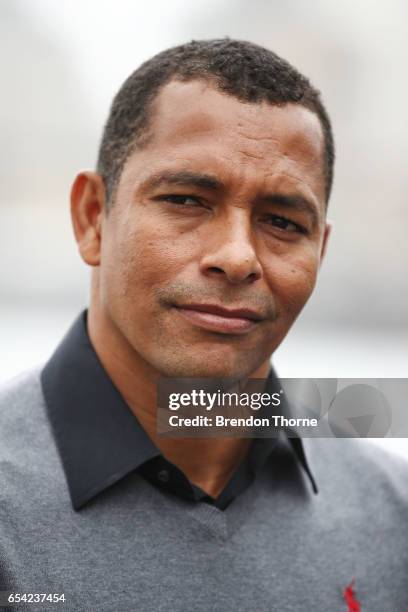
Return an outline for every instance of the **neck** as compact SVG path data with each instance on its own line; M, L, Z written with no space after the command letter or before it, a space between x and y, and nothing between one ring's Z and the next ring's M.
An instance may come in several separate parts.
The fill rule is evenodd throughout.
M152 441L167 459L181 469L191 482L195 484L208 494L215 497L220 493L249 450L251 438L171 438L158 435L156 425L157 381L160 376L126 341L113 323L91 302L88 314L88 333L92 344L105 370L133 413ZM247 377L260 378L267 378L270 369L268 360Z

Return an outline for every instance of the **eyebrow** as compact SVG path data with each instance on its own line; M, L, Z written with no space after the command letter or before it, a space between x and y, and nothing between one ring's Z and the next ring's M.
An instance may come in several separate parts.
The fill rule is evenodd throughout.
M152 189L159 187L164 184L193 186L214 191L218 191L222 189L223 185L215 176L207 174L198 173L187 171L179 171L175 172L167 171L165 172L160 172L151 176L143 183L142 187Z

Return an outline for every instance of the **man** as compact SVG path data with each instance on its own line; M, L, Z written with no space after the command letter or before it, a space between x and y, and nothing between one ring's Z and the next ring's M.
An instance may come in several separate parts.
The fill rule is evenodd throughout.
M81 257L92 269L90 306L78 319L41 373L32 373L3 391L1 406L0 577L4 591L64 594L65 603L31 603L29 609L63 605L68 610L222 610L337 610L356 609L402 611L408 608L406 527L406 477L404 467L345 440L312 440L305 451L300 439L200 438L161 437L156 429L156 393L159 377L264 378L266 387L277 383L269 361L312 293L330 233L326 212L333 176L334 148L330 121L319 95L306 78L274 53L249 43L226 39L191 43L162 52L130 75L115 98L102 139L96 172L80 172L72 186L72 222Z

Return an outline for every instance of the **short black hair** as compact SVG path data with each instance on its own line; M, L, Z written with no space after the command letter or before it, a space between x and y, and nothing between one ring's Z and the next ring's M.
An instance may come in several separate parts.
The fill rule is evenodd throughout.
M311 85L310 81L288 62L264 47L245 41L224 38L218 39L194 41L162 51L144 63L129 76L115 96L103 133L98 155L97 170L105 181L107 208L114 193L126 160L138 146L142 147L148 135L152 103L162 87L171 80L188 81L199 79L213 83L220 90L242 101L253 103L266 101L274 105L283 105L287 103L298 103L318 115L322 128L325 148L324 167L326 203L329 199L332 185L335 153L331 122L318 90Z

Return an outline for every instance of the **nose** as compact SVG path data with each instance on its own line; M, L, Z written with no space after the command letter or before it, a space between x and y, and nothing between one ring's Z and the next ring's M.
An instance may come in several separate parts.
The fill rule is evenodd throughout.
M245 210L237 209L226 218L221 218L213 224L207 237L207 243L204 248L204 254L201 261L201 271L206 276L214 276L223 277L232 284L251 283L261 278L263 274L261 265L257 255L251 230L251 222Z

